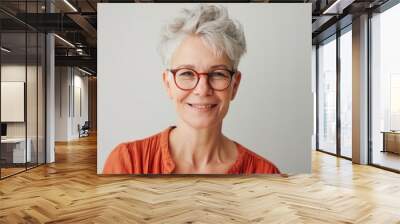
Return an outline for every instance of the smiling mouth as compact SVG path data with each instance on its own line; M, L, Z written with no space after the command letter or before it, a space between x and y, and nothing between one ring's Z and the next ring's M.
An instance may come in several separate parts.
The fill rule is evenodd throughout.
M217 106L217 104L195 104L187 103L189 106L197 110L202 111L206 111L211 109Z

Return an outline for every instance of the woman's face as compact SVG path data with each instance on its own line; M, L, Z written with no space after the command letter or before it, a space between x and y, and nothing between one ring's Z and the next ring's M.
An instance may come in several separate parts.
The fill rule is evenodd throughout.
M200 75L200 80L195 88L191 90L181 90L175 84L173 75L169 71L164 71L163 76L163 80L169 96L174 102L180 120L194 128L201 129L220 125L228 110L230 101L233 100L237 92L241 77L240 72L236 72L232 79L230 86L226 89L222 91L213 90L209 85L207 81L208 77L204 75ZM210 48L204 44L200 37L196 36L188 36L181 44L174 53L171 60L171 69L184 68L189 68L199 73L209 72L215 70L215 68L233 70L232 65L228 57L224 54L221 56L215 56Z

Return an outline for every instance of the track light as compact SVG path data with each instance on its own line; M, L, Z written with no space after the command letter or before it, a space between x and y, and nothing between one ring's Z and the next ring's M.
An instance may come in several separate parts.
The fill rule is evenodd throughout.
M73 48L75 48L75 45L74 45L65 39L60 36L56 34L53 35L65 43Z
M339 14L343 13L343 9L344 9L353 3L356 0L337 0L326 9L324 11L322 14Z
M7 53L10 53L12 51L4 47L1 47L1 51L3 51Z
M77 66L78 70L79 70L84 73L90 76L91 76L94 75L89 72L85 70L78 67Z
M69 0L64 0L64 1L74 12L78 12L78 10L69 2L67 1Z

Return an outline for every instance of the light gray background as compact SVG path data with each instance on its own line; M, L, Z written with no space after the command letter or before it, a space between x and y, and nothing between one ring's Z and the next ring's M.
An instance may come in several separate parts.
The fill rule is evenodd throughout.
M227 116L224 121L223 132L227 136L276 164L281 171L287 173L309 173L311 169L311 141L313 122L313 102L311 88L311 4L292 4L237 3L233 4L221 4L227 6L231 17L237 19L243 24L247 41L248 51L239 64L239 69L243 74L237 97L232 103ZM161 59L156 50L162 25L173 17L181 9L185 7L193 8L195 4L156 4L152 3L120 4L98 4L98 130L97 172L102 173L104 162L111 151L118 143L147 137L175 124L176 112L162 85L162 72L164 68Z

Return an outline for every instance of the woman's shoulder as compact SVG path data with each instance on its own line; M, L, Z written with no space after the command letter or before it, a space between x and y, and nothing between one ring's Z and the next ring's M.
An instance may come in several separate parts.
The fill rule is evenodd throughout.
M116 150L132 150L143 149L143 150L151 148L157 148L157 146L161 144L162 136L164 131L163 131L145 138L143 138L135 140L126 141L119 144L116 148Z
M241 169L243 173L265 174L280 174L280 172L276 165L272 162L247 148L239 144L236 145L238 145L240 160L241 158Z
M167 129L155 134L148 137L135 140L127 141L121 143L116 146L113 151L120 152L129 152L130 154L134 153L135 154L139 154L137 153L148 155L148 154L152 154L159 150L163 149L162 148L167 146L168 142L168 134L169 128L167 128Z
M169 137L164 135L168 134L169 129L166 130L148 137L136 140L122 142L115 147L109 155L106 162L105 166L104 173L136 173L135 169L139 166L142 167L151 165L155 159L160 157L162 149L165 147L167 147L168 141L165 142L165 137Z

